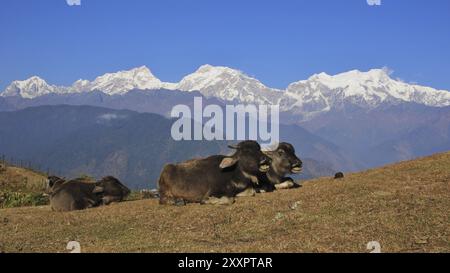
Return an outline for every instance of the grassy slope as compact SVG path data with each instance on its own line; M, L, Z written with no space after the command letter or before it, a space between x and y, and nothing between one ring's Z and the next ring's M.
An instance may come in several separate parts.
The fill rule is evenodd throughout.
M44 205L49 203L48 197L43 194L47 186L47 180L46 175L26 169L10 166L12 167L6 167L0 166L0 209L3 208L29 206Z
M83 252L133 252L137 251L156 252L183 252L187 251L202 252L228 252L232 251L249 252L368 252L365 245L370 241L380 241L383 252L450 252L450 152L421 159L349 175L343 181L326 178L305 182L302 188L259 195L252 198L239 199L234 205L225 207L204 206L195 204L184 207L159 206L156 200L143 200L116 204L106 207L67 213L57 213L50 211L49 206L7 209L0 210L0 248L7 252L65 252L67 241L79 240Z
M41 174L27 169L11 166L7 167L5 171L0 172L0 191L13 191L34 192L41 192L45 189L47 178L44 174Z

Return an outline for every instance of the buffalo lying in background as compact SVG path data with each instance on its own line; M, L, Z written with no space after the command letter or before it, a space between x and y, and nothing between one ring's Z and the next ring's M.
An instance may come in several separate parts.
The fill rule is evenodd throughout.
M55 190L57 185L58 186L67 181L63 178L62 178L55 176L49 176L48 179L48 185L51 191L55 186Z
M341 172L337 172L334 177L334 179L340 179L344 178L344 174Z
M101 197L103 205L107 205L113 202L121 202L124 198L130 194L130 190L117 179L111 176L107 176L96 182L96 186L93 192Z
M52 210L57 211L64 211L81 210L101 205L101 199L94 191L95 187L95 183L88 183L77 180L64 181L62 180L58 180L51 185L50 194L50 203Z
M160 204L176 204L179 200L183 203L189 202L215 204L230 204L234 202L234 197L239 196L251 196L255 195L254 185L258 183L258 177L260 174L268 171L270 167L270 158L261 152L261 147L256 141L244 141L235 146L228 146L236 151L232 156L216 155L207 158L190 160L179 164L169 164L164 167L162 171L158 182L160 197Z
M106 177L95 183L87 182L82 179L76 179L68 181L51 175L49 178L50 194L50 203L52 210L59 211L65 211L80 210L103 205L107 205L113 202L118 202L123 200L131 191L115 178L110 176Z
M270 157L272 161L271 166L269 171L259 176L259 181L260 183L258 189L261 192L268 192L273 191L276 189L286 189L291 188L296 186L292 178L288 177L284 177L288 174L296 174L302 172L302 161L296 156L294 147L290 144L285 142L281 142L275 150L269 151L264 151L265 154Z

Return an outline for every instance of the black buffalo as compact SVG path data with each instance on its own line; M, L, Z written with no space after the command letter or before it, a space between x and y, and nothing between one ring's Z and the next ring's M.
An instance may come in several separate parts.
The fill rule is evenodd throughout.
M267 151L263 152L270 157L272 161L269 171L259 176L260 186L259 184L258 191L263 192L272 191L276 189L285 189L294 187L298 184L295 184L292 178L285 176L288 174L296 174L301 172L303 163L297 156L294 148L291 144L284 142L278 144L278 146L275 150Z
M129 190L116 179L112 177L106 177L97 182L87 182L83 179L80 178L67 181L63 179L54 176L48 177L50 190L50 203L52 210L59 211L66 211L79 210L110 204L108 203L122 201L125 196L129 194Z
M234 197L239 196L251 196L255 194L255 186L258 182L257 177L263 172L267 172L270 167L270 158L261 152L261 147L256 141L244 141L235 146L229 146L236 150L232 156L216 155L201 159L190 160L179 164L168 164L163 169L158 182L160 197L160 204L176 204L179 200L183 203L187 202L215 204L230 204L234 202Z
M48 179L48 185L50 189L50 190L54 188L54 186L60 185L61 184L67 181L63 178L62 178L55 176L49 176ZM56 187L55 188L56 190Z
M344 174L341 172L337 172L334 177L334 179L340 179L344 178Z
M111 176L107 176L96 182L96 186L94 192L102 199L102 204L107 205L113 202L121 202L124 198L130 194L130 190L125 186L117 179Z

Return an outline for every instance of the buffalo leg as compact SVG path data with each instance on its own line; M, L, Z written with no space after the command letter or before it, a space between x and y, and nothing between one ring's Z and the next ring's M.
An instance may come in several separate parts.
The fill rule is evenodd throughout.
M228 197L224 196L219 198L215 197L209 197L206 199L202 201L202 204L222 205L230 205L234 203L235 201L236 200L232 197Z
M179 204L179 200L174 197L173 195L166 192L160 192L160 197L159 204L164 205L177 205L178 202Z
M291 181L287 181L279 184L276 184L275 187L277 190L284 189L288 189L293 188L295 183Z
M96 201L89 198L83 198L84 201L86 205L86 208L90 208L94 207L98 205L98 201L97 203Z
M104 196L102 199L103 204L105 205L109 205L109 204L114 202L118 202L122 201L122 198L117 196Z
M236 197L248 197L255 196L256 192L254 188L252 187L250 188L249 188L243 191L236 195Z
M179 206L184 206L186 205L186 201L185 200L181 198L178 198L174 200L174 205Z
M168 197L168 196L161 195L160 197L159 204L164 205L174 205L176 200L172 197Z

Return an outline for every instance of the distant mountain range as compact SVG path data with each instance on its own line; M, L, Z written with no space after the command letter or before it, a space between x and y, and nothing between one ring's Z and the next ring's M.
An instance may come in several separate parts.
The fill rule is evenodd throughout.
M186 76L178 83L169 83L163 82L156 78L148 68L144 66L125 71L114 73L108 73L98 77L94 81L78 80L70 87L50 85L44 80L36 76L23 81L13 81L0 95L4 97L12 97L17 96L28 99L32 99L49 94L72 94L87 93L98 91L108 95L123 95L133 90L145 90L149 92L160 89L177 90L188 92L197 91L207 98L215 98L224 101L232 101L241 103L270 104L279 104L282 111L302 116L302 120L337 109L341 109L348 103L368 109L372 109L385 105L395 105L403 103L414 103L434 107L450 106L450 92L403 82L391 78L387 69L373 69L367 72L362 72L355 70L332 76L322 73L311 76L309 79L296 82L289 85L286 90L273 89L266 86L258 80L232 68L217 66L203 65L195 72Z
M323 170L322 174L328 174L335 170L346 171L355 171L401 160L405 160L450 149L450 92L391 79L388 69L375 69L365 72L355 70L332 76L321 73L291 84L284 90L269 88L256 79L234 69L205 65L176 83L165 83L156 78L147 67L141 67L126 71L105 74L91 81L80 80L67 87L51 85L36 76L24 81L14 81L0 95L0 111L15 111L29 107L48 105L86 105L118 110L128 110L141 113L154 113L168 118L173 106L179 104L192 106L194 97L203 96L205 105L212 104L220 105L241 103L264 104L280 104L281 141L289 141L294 143L301 156L315 162L316 170ZM15 121L27 124L27 120ZM306 176L319 175L310 173ZM65 115L62 110L59 115ZM133 113L136 117L141 114Z
M158 176L164 164L215 154L228 154L233 151L227 148L228 141L175 141L171 138L170 131L173 121L156 114L141 113L125 110L116 110L98 107L58 105L59 106L48 106L30 107L20 111L0 112L0 155L4 155L8 158L13 157L41 166L45 171L48 167L51 171L71 177L76 177L84 174L99 177L107 175L117 176L132 188L146 188L155 187ZM282 138L292 142L298 149L298 153L305 162L305 169L302 178L334 175L335 169L353 164L335 145L324 140L295 125L283 125Z

